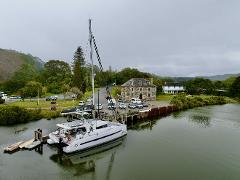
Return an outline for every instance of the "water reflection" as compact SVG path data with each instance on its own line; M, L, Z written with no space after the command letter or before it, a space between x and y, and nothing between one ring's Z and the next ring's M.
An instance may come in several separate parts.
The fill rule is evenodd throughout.
M70 155L64 154L54 154L50 156L50 159L58 164L65 169L70 170L74 170L73 175L75 176L90 175L95 178L97 160L98 161L104 158L109 158L109 162L107 168L106 175L106 179L109 179L114 161L115 155L118 150L125 147L126 140L126 136L122 138L115 141L94 149L88 151L71 154Z
M156 120L149 120L151 121L146 121L138 123L137 123L132 127L131 128L131 129L138 130L146 130L147 129L152 130L153 126L156 125Z
M207 128L205 127L210 127L210 118L209 116L201 115L193 114L195 115L190 114L189 117L190 121L195 123L201 125L201 126Z

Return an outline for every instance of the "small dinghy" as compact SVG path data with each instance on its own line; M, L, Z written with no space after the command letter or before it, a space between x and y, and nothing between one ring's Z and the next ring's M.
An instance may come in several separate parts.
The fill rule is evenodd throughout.
M19 147L19 145L23 143L23 141L19 141L19 142L13 144L8 146L9 147L4 148L4 152L6 152L10 153L16 151Z

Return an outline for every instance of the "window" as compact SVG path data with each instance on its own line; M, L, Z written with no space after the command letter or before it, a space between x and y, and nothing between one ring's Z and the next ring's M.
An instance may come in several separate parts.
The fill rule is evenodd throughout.
M99 129L108 127L108 125L106 124L99 126L95 129Z
M148 91L150 91L150 88L148 88Z
M140 91L142 91L142 88L140 88Z
M133 92L133 87L132 90Z
M150 97L150 93L149 92L148 97Z

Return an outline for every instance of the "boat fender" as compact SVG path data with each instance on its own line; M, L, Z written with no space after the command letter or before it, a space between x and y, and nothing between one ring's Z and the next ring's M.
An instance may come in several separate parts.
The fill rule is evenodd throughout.
M71 136L68 136L67 139L68 142L71 141Z

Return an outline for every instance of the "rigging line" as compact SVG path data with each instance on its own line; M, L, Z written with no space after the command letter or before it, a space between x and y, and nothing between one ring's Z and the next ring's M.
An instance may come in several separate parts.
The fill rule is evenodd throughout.
M98 50L94 36L92 32L89 33L91 33L90 35L92 39L94 47L96 53L100 68L100 71L103 72L103 67L101 61L100 54L99 56ZM110 100L110 103L112 107L114 104L112 100L111 94L109 88L108 83L106 86L106 90L109 98L106 100ZM116 110L113 108L115 107L111 108L115 115L116 117Z
M99 56L98 50L95 39L92 33L92 38L94 46L94 47L97 57L100 67L101 71L103 71L103 67L101 61L100 54Z

